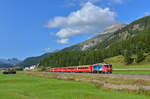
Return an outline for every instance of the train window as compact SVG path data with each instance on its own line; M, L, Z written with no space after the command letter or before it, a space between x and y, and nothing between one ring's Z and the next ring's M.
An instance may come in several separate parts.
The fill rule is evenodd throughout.
M69 70L73 70L75 68L68 68Z
M104 66L108 68L108 65L106 65Z
M78 67L78 69L88 69L88 67Z
M112 65L110 65L110 68L112 68Z

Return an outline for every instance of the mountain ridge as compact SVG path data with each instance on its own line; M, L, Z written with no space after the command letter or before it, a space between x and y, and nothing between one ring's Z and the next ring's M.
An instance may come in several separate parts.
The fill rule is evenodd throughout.
M116 22L116 23L109 26L105 28L100 33L93 37L80 43L74 45L70 47L64 48L63 51L79 50L83 50L82 51L90 49L92 47L93 47L99 43L106 38L111 35L118 30L126 26L127 24L120 22Z
M2 59L1 57L0 62L0 64L8 64L13 65L17 64L21 62L22 61L16 58L6 59Z
M112 44L118 40L127 40L128 38L136 36L138 34L145 29L150 26L150 16L146 16L144 17L134 21L131 23L127 25L121 29L118 30L113 34L106 39L101 42L95 47L92 49L104 48L108 47Z

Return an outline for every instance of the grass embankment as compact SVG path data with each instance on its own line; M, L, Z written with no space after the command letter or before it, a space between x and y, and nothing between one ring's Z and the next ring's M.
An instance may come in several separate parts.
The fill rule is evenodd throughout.
M145 58L142 62L137 64L138 63L133 63L129 65L125 65L123 56L119 55L121 56L117 56L110 58L104 59L106 60L104 61L113 65L113 74L150 74L150 55L149 54L145 54ZM123 69L121 70L115 70L117 69ZM128 70L122 70L124 69L130 69ZM136 70L137 69L139 70ZM142 70L143 69L145 70Z
M150 68L150 55L148 54L146 54L145 57L145 59L141 62L137 64L138 63L133 62L133 63L129 65L125 65L124 61L124 57L120 55L121 56L117 56L110 58L105 59L104 61L109 63L113 65L113 68L118 69L124 69L137 68Z
M150 70L115 70L114 69L113 74L142 74L143 75L144 74L149 75L150 74Z
M111 96L111 99L149 99L149 97L137 95L129 94L120 92L112 91L104 91L97 89L91 84L87 83L77 82L62 80L51 79L40 77L33 76L24 74L8 75L4 75L0 74L0 99L94 99L110 99Z
M82 74L84 75L80 74L74 74L58 73L42 73L36 72L38 73L28 72L27 74L40 77L51 78L64 80L68 80L80 82L88 82L92 84L95 88L107 91L111 91L110 90L129 93L141 95L150 96L150 94L149 90L142 89L144 88L140 86L150 86L150 80L145 80L137 79L137 80L118 78L107 77L99 75L92 75ZM125 84L126 88L123 87ZM115 86L115 88L112 87ZM131 89L129 88L132 87ZM135 87L136 85L136 89ZM133 88L134 86L134 90ZM138 87L140 88L137 88Z

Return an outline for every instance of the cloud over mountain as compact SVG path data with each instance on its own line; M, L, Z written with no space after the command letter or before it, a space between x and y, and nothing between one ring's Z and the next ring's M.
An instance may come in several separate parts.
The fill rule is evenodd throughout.
M95 33L107 26L113 24L115 21L116 13L112 11L108 8L103 8L96 6L89 2L85 3L80 10L73 12L70 13L67 17L63 17L59 16L49 21L47 27L50 28L60 28L60 30L55 34L61 39L57 41L59 42L57 43L65 44L69 42L69 39L70 37L82 34L88 34Z
M69 43L69 39L67 38L62 38L59 40L57 40L57 43L62 44L68 44Z

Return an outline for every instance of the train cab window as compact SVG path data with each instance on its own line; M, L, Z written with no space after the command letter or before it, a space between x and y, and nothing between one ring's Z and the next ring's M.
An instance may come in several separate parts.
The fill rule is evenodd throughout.
M112 68L112 65L110 65L110 68Z
M108 68L108 65L106 65L104 66Z

